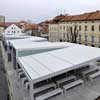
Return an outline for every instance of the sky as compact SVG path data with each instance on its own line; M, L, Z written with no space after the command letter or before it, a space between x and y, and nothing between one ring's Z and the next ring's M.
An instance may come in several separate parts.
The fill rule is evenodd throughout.
M53 18L53 17L62 13L63 14L78 14L86 12L97 11L95 10L100 10L100 0L1 0L0 5L0 15L4 15L6 17L6 21L17 21L24 20L36 23L41 22L41 21Z

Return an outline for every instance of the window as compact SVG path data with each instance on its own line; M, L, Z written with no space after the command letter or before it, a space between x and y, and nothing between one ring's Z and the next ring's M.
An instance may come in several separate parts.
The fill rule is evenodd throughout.
M63 30L65 30L65 26L63 26Z
M85 42L89 41L88 40L88 36L86 34L85 36Z
M68 26L66 26L66 31L68 31Z
M100 49L100 36L98 42L98 46Z
M11 62L11 53L8 53L8 62Z
M81 31L81 24L79 27L79 31Z
M19 70L21 68L19 64L17 62L17 66Z
M91 42L94 43L95 41L95 37L93 36L91 36Z
M87 31L87 25L85 25L85 31Z
M100 42L100 36L99 38L99 44Z
M24 85L28 83L26 82L29 82L27 78L25 81L24 79Z
M16 51L13 47L13 66L15 70L16 68Z
M99 33L100 31L100 24L99 26Z
M94 31L94 25L93 24L91 28L93 29L90 30Z
M62 26L60 26L60 31L62 28Z
M81 35L79 33L79 43L81 40Z
M73 29L71 26L70 28L71 32Z

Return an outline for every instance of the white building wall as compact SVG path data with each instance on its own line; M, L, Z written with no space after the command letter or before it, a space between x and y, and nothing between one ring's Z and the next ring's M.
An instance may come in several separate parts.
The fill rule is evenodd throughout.
M22 29L21 29L17 26L14 24L11 25L7 28L5 30L5 34L9 34L13 35L17 33L22 33Z

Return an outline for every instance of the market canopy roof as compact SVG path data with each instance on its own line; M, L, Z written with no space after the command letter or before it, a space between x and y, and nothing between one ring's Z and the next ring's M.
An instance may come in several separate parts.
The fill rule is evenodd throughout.
M46 41L48 39L45 38L33 36L30 36L24 34L24 33L22 34L10 35L3 35L3 38L7 40L16 39L25 39L32 40L36 41L36 40L38 41L41 40L39 41L44 40Z
M85 46L75 45L74 46L70 46L66 48L52 51L47 52L33 55L28 56L24 57L20 57L17 59L19 63L22 67L25 72L30 78L34 83L37 82L50 78L54 76L59 75L68 71L82 66L85 65L89 64L92 61L94 61L100 58L100 49L98 48L89 47Z
M24 46L25 44L26 43L39 42L40 42L44 41L42 42L47 41L47 39L39 37L33 36L17 36L15 37L11 36L10 38L8 37L5 42L6 42L7 45L11 45L16 44L14 45L19 45L23 43ZM14 38L11 38L12 37Z
M55 43L44 41L46 42L34 42L30 40L30 42L28 39L28 41L25 39L22 40L22 39L18 40L10 40L9 42L12 47L16 50L16 55L17 57L21 56L25 56L38 53L45 52L58 49L65 48L69 46L70 45L65 45L68 43L54 42Z
M53 42L55 43L49 42L41 42L31 41L27 41L19 40L21 41L17 40L19 41L10 41L10 44L17 50L25 50L34 49L34 50L38 48L39 49L48 48L46 49L51 48L63 48L68 46L66 44L68 43Z

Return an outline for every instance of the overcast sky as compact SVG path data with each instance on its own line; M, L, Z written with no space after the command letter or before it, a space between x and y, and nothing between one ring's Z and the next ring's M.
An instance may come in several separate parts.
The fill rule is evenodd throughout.
M100 0L1 0L0 5L0 15L4 15L6 17L6 21L12 21L27 20L31 20L33 22L39 22L49 18L51 18L61 13L73 14L77 14L90 11L100 10Z

